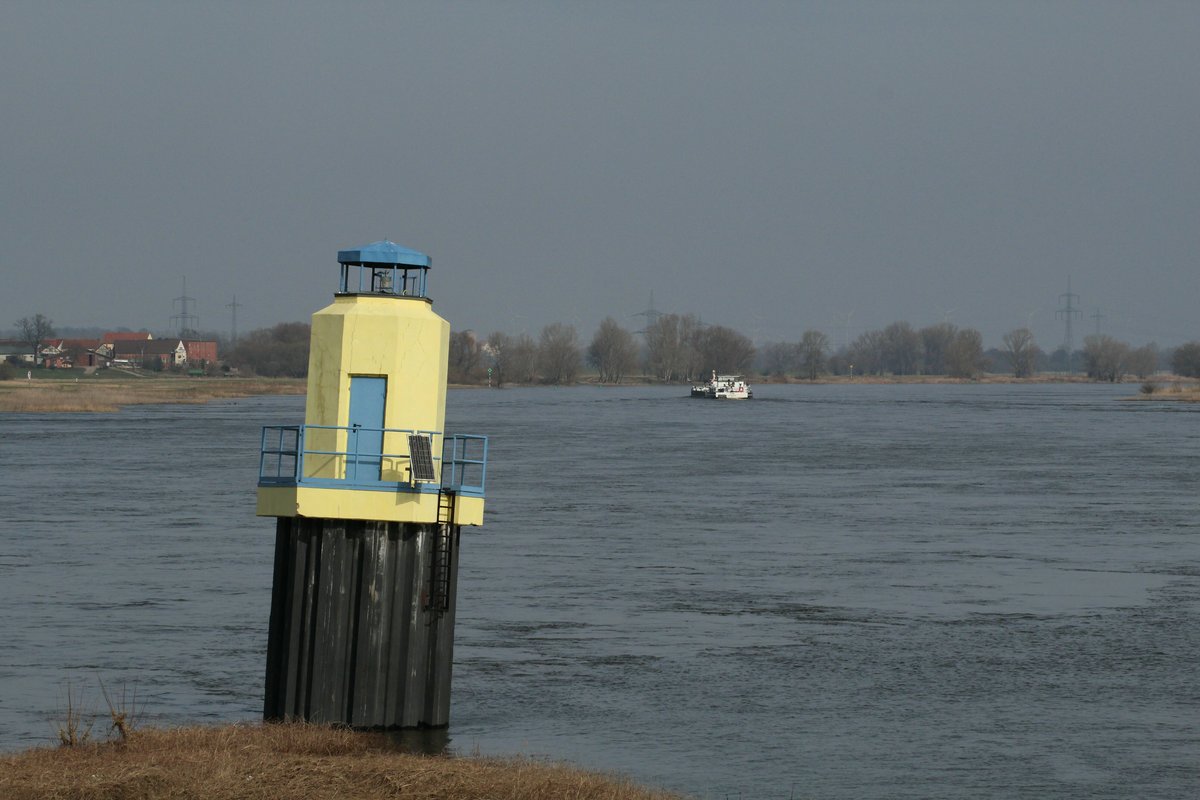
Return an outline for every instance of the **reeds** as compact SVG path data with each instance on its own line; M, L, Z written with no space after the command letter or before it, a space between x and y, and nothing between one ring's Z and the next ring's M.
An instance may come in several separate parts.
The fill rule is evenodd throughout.
M112 721L110 731L117 734L119 742L124 743L128 741L132 735L141 711L137 703L136 687L130 692L126 684L122 684L120 694L110 694L103 681L98 681Z
M114 381L85 378L77 383L72 381L15 381L0 383L0 412L39 413L110 412L129 405L153 404L202 403L215 399L271 394L305 394L305 383L297 380L202 378L170 378L135 381Z
M318 800L338 798L432 800L667 800L681 796L638 787L626 780L528 759L496 759L417 755L401 752L384 736L302 724L271 724L136 731L121 743L34 749L18 755L0 756L0 797L16 800L64 796L80 800L174 798Z
M91 732L94 720L86 719L87 713L83 705L83 688L73 688L69 681L65 687L65 709L62 713L62 719L57 728L57 732L61 745L65 747L76 747L88 743L91 739Z

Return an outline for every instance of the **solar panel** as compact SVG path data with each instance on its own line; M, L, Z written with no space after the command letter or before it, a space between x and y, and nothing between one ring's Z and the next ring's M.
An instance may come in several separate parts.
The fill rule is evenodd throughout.
M431 441L429 437L421 434L408 434L411 477L412 481L432 482L436 480L431 448Z

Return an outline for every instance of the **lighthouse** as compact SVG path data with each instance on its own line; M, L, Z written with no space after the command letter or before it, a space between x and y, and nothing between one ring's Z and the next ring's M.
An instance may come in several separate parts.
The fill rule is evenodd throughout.
M304 424L264 427L261 441L257 515L277 518L263 717L341 724L364 728L435 727L448 725L459 549L462 526L482 525L487 453L487 437L444 432L450 324L434 313L428 291L430 257L387 240L338 253L339 277L332 304L313 314Z

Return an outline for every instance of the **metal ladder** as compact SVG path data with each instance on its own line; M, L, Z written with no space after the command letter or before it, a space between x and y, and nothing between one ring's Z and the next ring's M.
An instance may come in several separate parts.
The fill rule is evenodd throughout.
M433 537L433 550L430 563L430 587L425 609L439 615L449 610L450 606L451 576L456 527L454 523L456 493L453 489L443 488L439 491L437 527Z

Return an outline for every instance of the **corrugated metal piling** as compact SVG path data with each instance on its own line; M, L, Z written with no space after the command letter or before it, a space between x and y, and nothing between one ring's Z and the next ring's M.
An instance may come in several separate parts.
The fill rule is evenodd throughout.
M426 291L429 257L387 241L339 253L340 283L332 305L314 314L305 424L263 428L257 513L277 518L273 592L269 634L264 715L268 719L298 719L368 728L433 727L448 725L459 545L462 525L482 525L487 443L485 436L444 434L449 325L433 312Z

